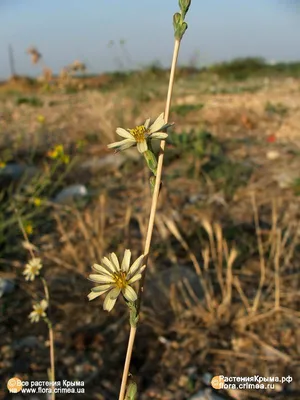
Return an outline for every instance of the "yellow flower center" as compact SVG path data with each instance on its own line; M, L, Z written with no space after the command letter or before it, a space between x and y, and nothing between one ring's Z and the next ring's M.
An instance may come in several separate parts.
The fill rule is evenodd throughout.
M64 149L63 145L59 144L61 145L56 145L54 149L54 151L55 151L60 154L62 154L64 150Z
M44 311L44 309L40 306L36 309L36 313L41 316L43 315Z
M31 273L35 275L36 275L38 271L38 267L36 266L31 266Z
M33 233L33 229L32 225L28 224L29 225L25 226L25 230L28 235L31 235Z
M147 131L146 127L143 125L139 126L137 126L137 127L133 129L129 129L130 132L134 137L137 143L141 143L142 142L145 140L145 134Z
M34 201L34 205L38 207L41 205L41 199L39 198L35 198Z
M121 271L120 272L114 273L114 279L116 286L120 289L122 289L126 287L127 286L126 273L127 272Z

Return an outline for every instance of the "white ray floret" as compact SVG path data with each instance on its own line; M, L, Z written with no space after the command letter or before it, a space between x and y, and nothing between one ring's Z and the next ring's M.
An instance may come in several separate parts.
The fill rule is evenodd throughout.
M42 301L37 303L33 305L33 310L29 315L29 317L32 323L35 322L37 322L41 319L39 318L44 318L46 317L46 313L45 310L46 310L48 306L48 302L44 299Z
M168 134L164 131L173 124L165 123L164 117L164 113L161 113L151 126L150 124L150 118L145 121L144 125L139 125L132 129L117 128L116 133L124 139L118 142L115 142L108 145L108 148L113 148L117 151L122 151L128 148L136 145L139 152L143 153L148 150L148 140L156 139L157 140L163 140L167 138Z
M103 305L104 310L111 311L114 306L119 295L122 294L128 302L135 302L137 299L137 294L131 285L142 277L142 273L145 269L145 265L143 265L144 255L142 255L130 266L131 251L126 248L121 264L119 261L115 253L111 253L108 257L104 257L101 261L101 264L95 264L91 267L96 273L89 276L90 280L98 284L99 285L91 289L91 292L88 296L89 300L92 300L103 294L107 293Z
M25 268L23 272L24 277L25 275L25 280L28 280L33 281L37 275L38 276L40 273L40 271L42 267L41 259L39 258L32 258L25 266Z

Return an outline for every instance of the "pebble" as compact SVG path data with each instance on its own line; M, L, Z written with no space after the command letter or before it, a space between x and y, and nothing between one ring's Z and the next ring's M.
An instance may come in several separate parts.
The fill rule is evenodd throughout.
M2 278L0 276L0 299L3 295L7 294L12 293L15 287L15 283L14 281L10 279Z
M70 204L74 202L74 201L87 196L88 192L87 187L81 184L75 184L66 187L63 189L55 196L54 201L55 202L59 204Z

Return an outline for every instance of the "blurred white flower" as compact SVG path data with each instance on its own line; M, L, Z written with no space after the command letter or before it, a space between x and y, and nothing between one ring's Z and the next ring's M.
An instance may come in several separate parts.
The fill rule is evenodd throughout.
M152 125L150 125L150 118L146 120L144 124L136 127L132 129L117 128L116 133L125 139L118 142L115 142L108 145L108 148L114 148L118 151L122 151L130 147L137 145L137 148L140 153L143 153L148 150L147 140L158 139L162 140L167 138L168 134L161 131L165 130L173 124L165 123L164 116L162 112Z
M25 274L25 278L28 282L28 280L33 281L37 275L38 276L40 273L40 271L42 267L41 259L39 258L32 258L25 266L25 268L23 274L24 276Z
M275 160L279 158L280 157L280 153L278 151L274 150L271 150L266 153L268 154L266 154L268 159L271 160Z
M42 318L46 317L46 313L45 310L46 310L48 306L48 302L45 299L40 302L33 305L33 310L29 315L29 317L32 323L34 322L38 322L39 321L42 316Z
M108 258L104 257L101 261L102 265L94 264L92 267L98 274L90 274L89 279L101 285L91 288L91 292L88 296L89 300L92 300L101 295L108 292L105 298L103 306L104 310L111 311L114 306L118 296L121 292L127 301L132 302L137 301L137 295L135 291L130 285L142 278L142 273L146 266L143 263L144 255L142 255L130 266L131 251L126 248L121 265L115 253L111 253Z

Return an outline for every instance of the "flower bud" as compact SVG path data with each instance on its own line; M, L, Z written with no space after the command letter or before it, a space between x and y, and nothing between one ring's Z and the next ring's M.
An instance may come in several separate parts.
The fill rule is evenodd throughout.
M185 19L185 17L188 11L191 4L191 0L179 0L179 5L182 15L182 19Z
M149 168L153 173L156 177L157 169L157 161L155 156L152 151L148 150L143 153L146 161Z
M180 41L182 38L185 32L188 27L187 23L183 22L179 28L175 32L175 38Z
M180 27L181 21L182 23L182 18L180 13L175 13L173 17L173 23L175 35L176 38L176 33Z
M133 381L131 381L128 386L125 397L125 400L136 400L137 390L137 384Z

